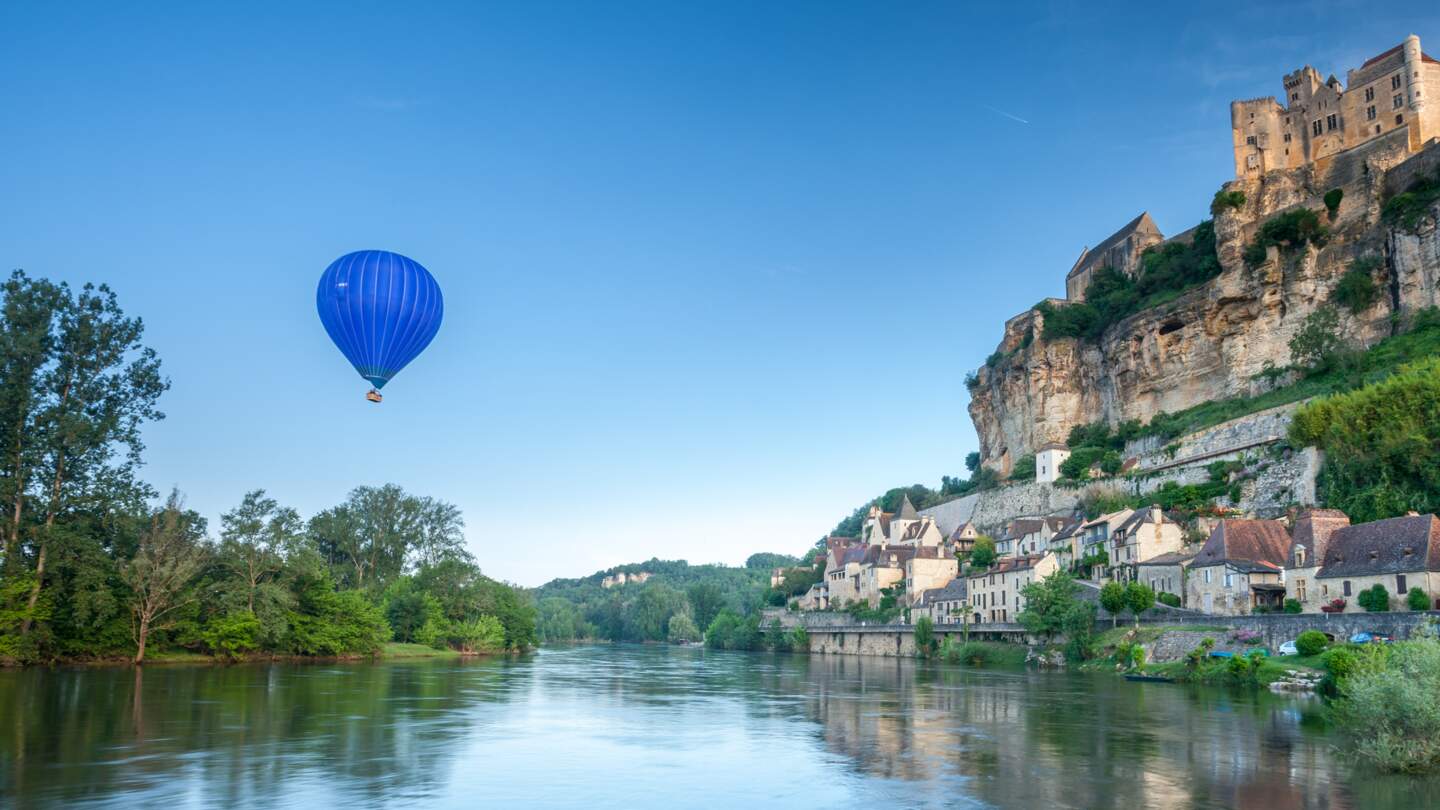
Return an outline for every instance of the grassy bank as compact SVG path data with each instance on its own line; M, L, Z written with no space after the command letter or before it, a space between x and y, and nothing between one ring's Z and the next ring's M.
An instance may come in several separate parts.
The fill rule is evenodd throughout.
M933 656L933 660L976 667L1020 667L1024 666L1029 648L1021 644L984 641L959 641L947 636L940 644Z

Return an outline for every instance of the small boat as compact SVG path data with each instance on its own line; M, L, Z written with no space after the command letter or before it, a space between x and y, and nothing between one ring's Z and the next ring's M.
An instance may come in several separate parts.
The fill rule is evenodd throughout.
M1155 675L1150 675L1132 673L1123 675L1127 681L1142 682L1173 683L1173 678Z

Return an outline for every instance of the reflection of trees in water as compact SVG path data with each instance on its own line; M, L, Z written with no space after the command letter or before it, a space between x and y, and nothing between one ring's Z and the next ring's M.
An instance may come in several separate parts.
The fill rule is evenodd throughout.
M444 781L453 740L470 729L460 724L426 722L494 697L509 661L485 661L441 667L426 665L245 665L229 667L160 666L60 671L30 670L0 674L0 726L12 729L0 746L0 783L19 796L42 791L47 799L67 802L113 796L124 790L178 795L201 788L208 799L219 803L260 802L279 797L286 781L307 777L332 780L331 788L370 794L381 788L420 795Z

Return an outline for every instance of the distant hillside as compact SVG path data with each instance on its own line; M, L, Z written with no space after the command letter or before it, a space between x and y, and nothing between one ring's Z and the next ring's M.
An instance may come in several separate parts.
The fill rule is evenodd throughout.
M723 608L743 615L757 610L766 601L772 569L798 565L799 559L788 555L763 553L750 556L743 568L713 564L691 565L683 560L652 560L613 567L582 578L552 580L532 591L540 614L537 630L542 641L552 642L585 639L621 641L661 641L671 638L671 620L678 615L689 619L676 622L679 640L695 640ZM645 582L602 587L602 582L620 572L629 576L647 572L650 576Z

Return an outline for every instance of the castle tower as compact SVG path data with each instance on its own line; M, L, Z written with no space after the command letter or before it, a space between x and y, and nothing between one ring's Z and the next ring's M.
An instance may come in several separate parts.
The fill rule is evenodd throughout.
M1406 80L1406 89L1409 107L1414 113L1417 118L1422 116L1426 101L1422 93L1422 54L1420 41L1417 35L1411 34L1403 40L1403 47L1404 68Z

